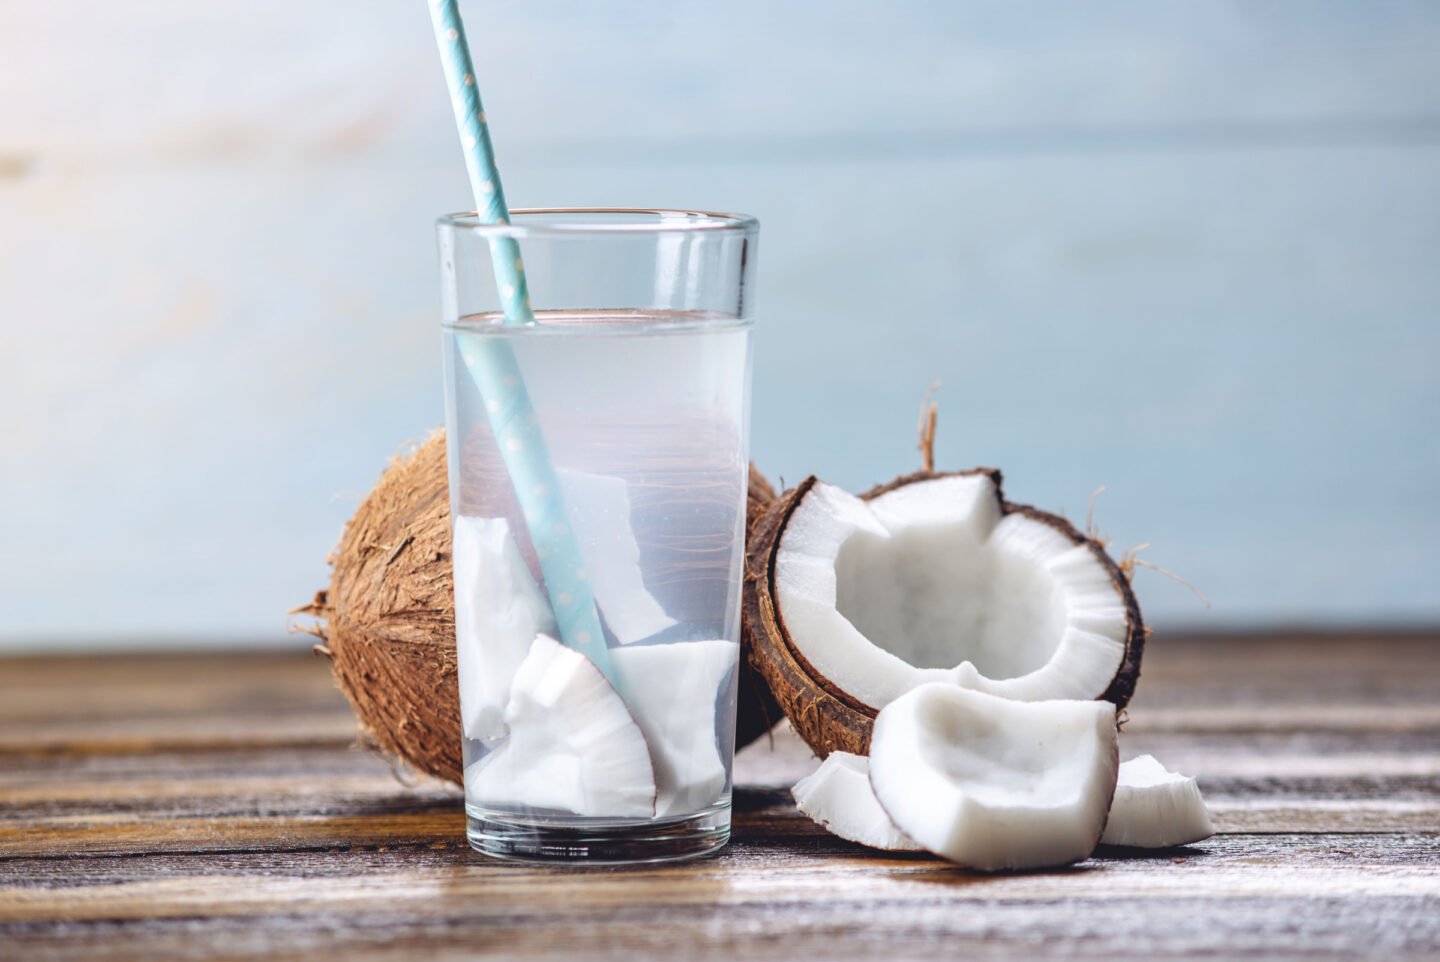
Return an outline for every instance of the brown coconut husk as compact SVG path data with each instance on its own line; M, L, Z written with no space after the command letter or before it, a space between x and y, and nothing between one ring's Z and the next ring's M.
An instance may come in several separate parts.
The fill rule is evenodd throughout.
M449 491L445 433L440 430L408 454L395 458L348 523L333 556L331 585L296 613L313 615L321 621L311 630L323 640L315 649L330 659L338 686L354 708L364 741L423 772L458 783L462 780L461 733L456 662ZM779 709L742 656L737 725L737 747L763 734L779 716ZM465 503L465 509L512 515L514 497L502 474L491 484L470 485L470 491L485 490L484 504ZM728 565L702 552L673 567L683 579L728 578ZM749 473L747 519L753 524L775 499L775 492L752 464ZM636 494L636 498L697 498L697 494L665 481L664 465L656 467L657 484ZM685 551L686 545L659 545L659 550ZM531 552L527 538L521 553ZM725 496L719 489L708 496Z
M763 677L791 725L821 759L836 749L867 756L876 710L851 697L814 669L791 639L774 596L774 566L780 540L793 512L818 481L812 475L779 498L751 534L747 557L744 634L752 667ZM1079 531L1066 518L1028 506L1005 501L1001 493L1002 513L1017 513L1053 527L1073 543L1086 546L1104 566L1124 600L1128 619L1126 650L1120 668L1106 691L1097 696L1123 708L1132 696L1138 677L1146 633L1137 601L1126 576L1099 541ZM873 488L859 496L866 501L909 484L950 476L984 474L992 477L997 493L1002 492L1000 470L979 468L955 472L937 472L927 469ZM933 412L929 426L929 440L933 443ZM927 455L926 464L933 464L933 458Z

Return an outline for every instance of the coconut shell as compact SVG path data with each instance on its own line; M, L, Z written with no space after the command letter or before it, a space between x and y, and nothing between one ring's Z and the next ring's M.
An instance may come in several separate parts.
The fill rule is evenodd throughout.
M337 684L355 710L363 738L388 755L402 759L416 769L457 783L462 780L461 732L456 661L450 510L445 432L439 430L412 452L395 458L348 523L333 556L330 587L298 611L321 619L314 631L324 640L316 649L330 658ZM737 747L759 737L779 718L779 708L742 656L737 725ZM752 525L776 498L774 490L752 465L749 473L747 519ZM509 500L508 491L496 497L497 505Z
M748 550L743 622L744 646L754 670L764 679L781 710L801 737L821 759L836 750L868 756L871 730L877 712L839 689L812 667L790 638L774 595L774 564L781 538L793 512L818 481L813 475L780 497L751 532ZM1112 683L1100 697L1123 709L1136 686L1146 633L1138 604L1128 579L1100 542L1080 532L1067 519L1032 507L1004 501L1001 493L1003 514L1018 513L1051 526L1075 544L1087 546L1109 573L1126 606L1128 626L1125 655ZM958 472L922 471L876 487L859 496L866 501L909 484L948 476L985 474L993 479L997 492L1002 492L1000 471L982 468Z

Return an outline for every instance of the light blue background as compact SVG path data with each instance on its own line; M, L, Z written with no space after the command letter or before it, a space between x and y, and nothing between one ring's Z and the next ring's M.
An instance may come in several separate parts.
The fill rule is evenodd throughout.
M757 214L762 226L753 452L763 470L792 484L811 471L855 489L918 467L913 428L921 391L942 378L939 466L1000 465L1013 497L1081 517L1096 486L1100 528L1195 582L1215 603L1207 612L1183 588L1142 572L1140 599L1160 627L1436 622L1440 597L1440 4L1367 2L899 3L772 2L480 3L463 3L511 203L702 206ZM0 596L0 646L287 642L283 612L326 581L325 554L388 456L441 420L432 216L467 205L467 187L423 3L216 4L131 0L73 15L52 5L0 4Z

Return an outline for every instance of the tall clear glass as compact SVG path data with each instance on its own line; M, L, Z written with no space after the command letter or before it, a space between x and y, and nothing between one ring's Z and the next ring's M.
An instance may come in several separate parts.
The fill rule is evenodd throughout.
M443 331L457 637L468 839L479 852L509 859L620 862L683 859L719 850L729 838L747 472L752 291L758 223L743 215L667 210L553 209L515 211L510 225L485 225L472 214L446 215L438 223L443 285ZM509 324L501 306L516 302L512 272L495 268L522 259L535 322Z

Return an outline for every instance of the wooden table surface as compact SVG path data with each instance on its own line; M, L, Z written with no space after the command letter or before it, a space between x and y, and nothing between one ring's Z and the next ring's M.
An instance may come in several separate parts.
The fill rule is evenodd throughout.
M295 654L0 659L0 959L118 958L421 959L460 957L783 960L859 958L1124 957L1437 958L1440 954L1440 637L1358 636L1154 639L1122 742L1122 758L1146 751L1200 778L1220 835L1192 847L1139 857L1108 850L1068 870L988 877L968 874L929 857L881 855L830 837L794 812L784 788L813 764L802 746L783 731L737 760L735 838L721 856L682 866L632 869L543 869L490 863L465 847L459 791L427 779L399 781L386 762L354 746L354 723L320 659Z

